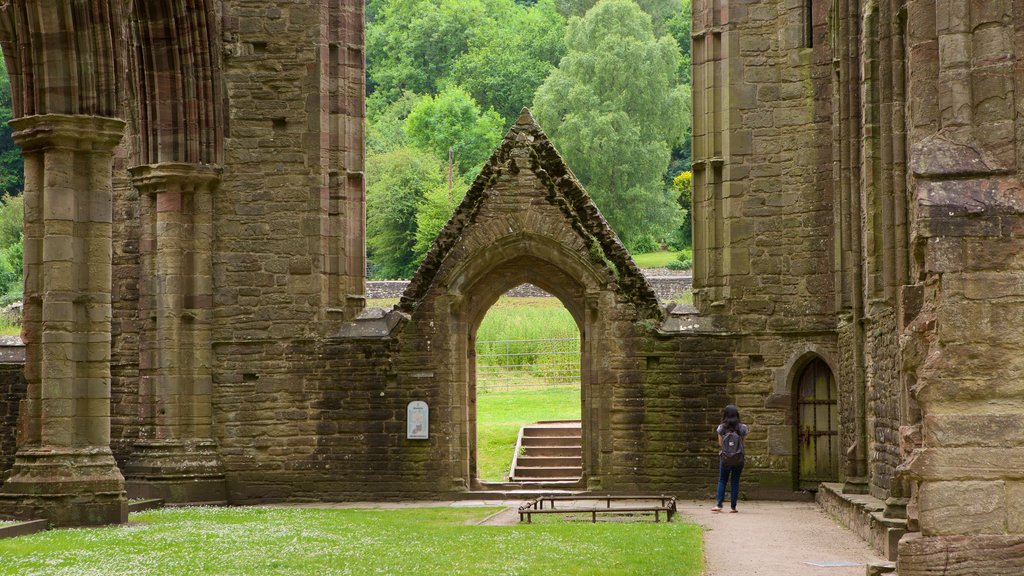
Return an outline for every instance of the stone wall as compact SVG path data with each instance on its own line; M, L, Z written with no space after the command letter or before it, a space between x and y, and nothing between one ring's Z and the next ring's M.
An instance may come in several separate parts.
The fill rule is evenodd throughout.
M645 274L647 280L661 301L666 302L682 296L692 288L692 276L654 276ZM409 282L402 280L390 280L386 281L367 281L366 299L382 299L399 298L408 286ZM550 294L530 284L524 284L510 290L505 294L512 297L549 297Z
M0 364L0 483L6 478L6 474L12 466L16 447L17 425L20 401L25 398L26 390L26 382L23 375L24 362L23 349L19 349L13 354L5 354Z

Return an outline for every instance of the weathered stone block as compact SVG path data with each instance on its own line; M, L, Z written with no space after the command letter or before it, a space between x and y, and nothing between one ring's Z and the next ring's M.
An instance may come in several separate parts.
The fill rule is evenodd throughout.
M918 504L918 516L922 532L926 536L966 535L983 534L1003 534L1006 530L1006 496L1005 483L1001 481L980 482L976 481L931 481L922 484Z

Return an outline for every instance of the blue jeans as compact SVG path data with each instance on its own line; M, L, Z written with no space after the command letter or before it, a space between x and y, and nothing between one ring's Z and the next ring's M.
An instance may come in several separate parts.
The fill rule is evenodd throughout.
M730 482L730 501L732 510L736 508L739 492L739 482L741 473L743 468L743 464L732 466L728 466L720 461L720 475L717 487L717 506L721 508L724 501L726 483Z

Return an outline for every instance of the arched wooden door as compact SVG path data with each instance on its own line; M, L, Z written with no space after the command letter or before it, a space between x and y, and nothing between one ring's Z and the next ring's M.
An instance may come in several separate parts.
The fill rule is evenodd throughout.
M839 448L837 394L837 387L829 366L819 357L804 368L797 381L797 405L798 467L798 489L816 489L820 482L836 482L839 478Z

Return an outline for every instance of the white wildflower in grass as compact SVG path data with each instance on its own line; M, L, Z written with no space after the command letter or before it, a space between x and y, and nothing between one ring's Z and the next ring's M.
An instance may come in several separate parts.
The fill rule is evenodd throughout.
M613 522L593 524L548 517L536 524L500 527L465 524L492 514L497 509L462 507L352 510L317 508L240 507L236 508L166 508L131 515L130 524L116 527L51 531L43 534L0 541L0 574L81 575L281 574L366 575L416 574L420 575L539 574L701 574L701 535L698 527L685 523Z

